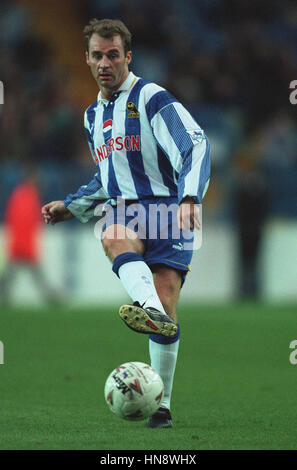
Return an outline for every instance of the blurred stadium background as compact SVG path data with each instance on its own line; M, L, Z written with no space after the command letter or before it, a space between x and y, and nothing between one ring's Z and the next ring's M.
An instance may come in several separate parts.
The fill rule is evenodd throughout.
M295 1L257 0L155 0L111 0L104 2L97 0L0 0L0 79L4 85L4 104L0 106L0 172L1 274L5 267L5 248L3 240L5 207L13 190L23 179L27 166L37 169L42 203L62 198L90 180L95 169L90 157L82 126L84 109L96 99L97 88L84 61L83 27L91 17L122 18L133 34L133 60L131 68L136 74L161 84L181 100L209 135L212 147L212 179L203 207L203 248L194 254L192 269L182 293L183 302L211 301L226 302L246 298L268 301L296 302L297 175L296 106L290 103L290 83L297 78L297 17ZM63 293L63 301L84 304L118 304L126 295L112 272L93 231L96 219L85 225L75 221L44 229L42 241L42 268L52 286ZM31 283L28 273L20 272L13 285L12 303L17 304L38 304L43 302L40 292Z

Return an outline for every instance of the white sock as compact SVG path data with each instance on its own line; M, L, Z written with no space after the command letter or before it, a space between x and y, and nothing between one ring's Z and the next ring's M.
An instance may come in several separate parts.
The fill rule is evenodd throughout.
M149 350L151 362L151 367L159 374L163 381L164 385L164 394L162 399L160 403L160 407L170 409L171 394L172 390L174 376L179 346L179 340L173 343L169 344L160 344L155 342L150 339L149 342Z
M159 298L154 284L153 275L147 264L143 261L132 261L124 264L119 268L118 273L120 279L126 291L133 301L133 302L138 301L144 308L149 307L153 307L164 313L165 313L164 309Z

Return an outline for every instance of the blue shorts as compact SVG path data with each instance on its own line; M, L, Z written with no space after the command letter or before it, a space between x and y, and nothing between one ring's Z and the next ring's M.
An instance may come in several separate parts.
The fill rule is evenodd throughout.
M182 273L183 283L187 273L190 269L190 264L193 253L193 232L190 230L183 232L178 229L177 220L178 200L174 197L157 197L132 201L122 201L119 205L114 206L109 203L105 204L105 222L102 229L102 234L108 226L115 224L121 224L135 231L146 247L143 257L146 263L150 266L161 264L171 266Z

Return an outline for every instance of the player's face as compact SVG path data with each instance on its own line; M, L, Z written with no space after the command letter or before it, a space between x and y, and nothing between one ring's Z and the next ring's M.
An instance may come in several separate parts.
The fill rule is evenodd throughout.
M113 91L117 90L126 79L129 73L128 66L132 58L132 52L129 50L125 56L121 35L116 35L109 39L102 38L97 33L93 33L89 42L89 50L86 54L86 59L87 63L90 67L93 76L102 92L103 97L107 98L110 97Z

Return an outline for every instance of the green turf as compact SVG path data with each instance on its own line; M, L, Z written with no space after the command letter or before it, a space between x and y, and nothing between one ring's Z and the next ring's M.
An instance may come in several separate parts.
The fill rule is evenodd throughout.
M182 309L180 314L182 338L172 401L174 428L161 430L144 428L145 422L128 422L115 417L108 409L103 397L103 390L106 377L115 366L130 360L149 362L146 336L131 332L117 317L116 310L59 308L53 309L0 309L0 340L5 344L5 364L0 366L0 449L174 449L296 449L297 423L296 399L297 383L297 367L289 363L289 343L297 337L296 306L272 306L261 304L234 304L222 306L198 306Z

